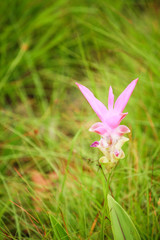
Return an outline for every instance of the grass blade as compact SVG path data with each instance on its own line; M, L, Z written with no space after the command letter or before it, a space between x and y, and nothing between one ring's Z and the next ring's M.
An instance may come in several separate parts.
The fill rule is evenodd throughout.
M67 234L65 230L56 219L53 215L49 214L51 215L49 215L50 219L54 234L56 238L56 239L61 240L70 240L70 239Z

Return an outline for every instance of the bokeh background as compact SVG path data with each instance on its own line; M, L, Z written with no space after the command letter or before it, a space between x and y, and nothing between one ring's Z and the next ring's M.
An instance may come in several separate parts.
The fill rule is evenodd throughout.
M44 0L7 0L0 2L0 119L0 239L55 239L53 227L50 222L49 213L53 214L69 235L71 239L100 239L101 224L105 182L98 165L98 160L101 155L98 150L89 147L94 140L99 140L99 136L93 133L88 132L88 128L99 119L93 111L74 83L79 82L92 90L97 98L107 105L108 90L111 84L116 98L133 79L139 77L138 83L125 110L130 114L122 122L131 129L130 140L124 147L126 158L120 161L112 176L111 187L114 197L130 215L138 230L142 239L155 240L160 239L159 228L160 193L159 179L160 173L159 152L160 83L159 79L160 73L160 1L138 1L130 0L124 1L98 0ZM106 215L104 231L104 239L113 239L109 220Z

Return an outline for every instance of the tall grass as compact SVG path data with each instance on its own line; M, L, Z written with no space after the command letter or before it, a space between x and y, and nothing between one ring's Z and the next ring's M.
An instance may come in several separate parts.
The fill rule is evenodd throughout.
M139 77L139 81L126 109L129 114L123 122L133 131L130 135L130 143L125 145L126 158L120 161L113 174L111 186L114 197L126 210L134 222L140 234L142 239L155 240L160 239L159 228L159 210L160 206L159 185L160 166L158 157L160 152L159 143L159 97L160 85L159 81L160 49L159 42L160 32L159 3L155 1L104 1L50 0L42 1L34 0L12 1L8 0L1 2L0 13L1 18L0 55L0 162L0 230L1 239L56 239L49 217L51 212L72 239L99 239L103 235L104 239L113 239L108 215L102 226L103 208L103 198L105 191L105 182L98 166L98 160L100 155L96 149L89 149L90 144L99 137L86 131L98 119L74 84L75 80L90 88L101 101L107 103L108 88L112 84L116 98L133 79Z

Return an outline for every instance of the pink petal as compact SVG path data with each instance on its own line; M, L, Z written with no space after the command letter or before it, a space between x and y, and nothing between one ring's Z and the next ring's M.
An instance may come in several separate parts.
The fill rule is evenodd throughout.
M124 125L122 125L118 126L115 130L115 133L120 136L124 135L125 134L130 132L130 129Z
M118 150L115 150L114 153L116 157L118 157L120 153Z
M100 142L96 141L94 142L89 146L92 147L96 147L100 144L98 143Z
M106 123L109 127L113 129L118 127L123 118L129 113L118 113L114 115L110 115L106 120Z
M124 109L134 89L137 83L138 79L138 78L134 80L127 86L127 87L120 95L117 99L115 103L114 109L119 112L123 112Z
M105 114L106 115L108 111L104 104L97 99L89 89L82 85L78 83L75 84L79 87L79 88L82 93L91 106L92 108L95 112L101 121L104 122L105 118Z
M108 102L108 109L111 110L113 109L114 100L114 96L113 91L111 85L109 89Z
M103 135L108 132L106 126L104 126L104 124L100 122L96 122L98 123L93 124L89 130L89 131L98 133L99 135Z

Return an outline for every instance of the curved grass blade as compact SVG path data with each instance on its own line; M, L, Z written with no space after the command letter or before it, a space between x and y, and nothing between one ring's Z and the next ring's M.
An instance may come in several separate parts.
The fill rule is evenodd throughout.
M54 239L61 240L70 240L70 239L64 228L63 228L53 215L50 214L49 216L53 231L56 238Z
M110 214L112 230L114 238L114 240L141 240L141 239L137 230L128 214L125 211L109 194L108 196L108 205Z

